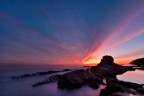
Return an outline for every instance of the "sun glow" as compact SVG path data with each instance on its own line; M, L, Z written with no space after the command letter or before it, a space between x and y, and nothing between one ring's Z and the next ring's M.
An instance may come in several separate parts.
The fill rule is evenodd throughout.
M36 4L32 9L28 10L24 7L20 8L18 3L15 7L11 7L11 11L2 10L6 8L5 5L0 13L0 26L2 27L0 30L0 41L0 45L2 45L0 48L0 63L27 64L76 64L74 65L81 64L99 64L100 60L103 55L109 55L113 56L118 64L123 64L121 63L127 64L132 60L142 56L143 58L144 46L143 42L144 40L144 25L143 21L144 7L142 2L132 3L128 2L128 4L124 4L124 6L116 6L116 8L113 8L115 5L111 7L108 7L109 5L101 7L101 6L87 7L82 5L90 6L83 2L81 6L77 6L78 8L70 8L73 7L69 5L70 9L67 9L67 4L64 4L64 6L52 6L53 3L47 3L53 8L50 8L44 5L44 6L39 5L41 8L35 11L31 11L36 9L34 8L39 8ZM24 14L19 13L19 9L24 10L26 16L21 16ZM92 8L90 11L84 8ZM111 8L107 10L103 10L103 8L109 8ZM57 7L60 10L57 13ZM30 19L32 15L33 19ZM94 3L99 4L100 3ZM69 10L69 12L66 11Z
M88 58L83 61L83 64L98 64L100 62L100 58L96 58L92 57L94 58Z

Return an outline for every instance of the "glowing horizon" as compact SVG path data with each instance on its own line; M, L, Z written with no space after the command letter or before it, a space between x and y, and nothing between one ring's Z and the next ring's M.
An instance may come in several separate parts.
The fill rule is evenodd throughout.
M35 2L29 1L12 1L0 1L0 60L0 64L4 63L5 64L65 64L97 64L100 60L103 55L110 55L114 57L116 63L121 64L128 64L131 60L143 57L144 50L144 43L143 45L144 37L144 1L140 0L138 1L134 0L128 1L121 0L117 1L113 0L109 1L87 1L80 2L82 1L71 0L67 1L65 0L61 1L57 0L49 1L42 1L40 2L36 0Z

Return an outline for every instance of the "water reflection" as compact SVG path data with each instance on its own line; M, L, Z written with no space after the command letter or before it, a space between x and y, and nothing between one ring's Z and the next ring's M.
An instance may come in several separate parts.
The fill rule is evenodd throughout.
M137 70L133 71L128 71L125 73L121 75L119 75L116 77L120 80L127 81L140 84L144 84L144 71L142 70Z
M104 88L106 86L101 85L98 89L94 89L87 86L85 86L79 89L71 90L60 90L59 88L58 93L59 94L61 94L58 96L68 96L66 95L71 96L99 96L100 92L100 90Z

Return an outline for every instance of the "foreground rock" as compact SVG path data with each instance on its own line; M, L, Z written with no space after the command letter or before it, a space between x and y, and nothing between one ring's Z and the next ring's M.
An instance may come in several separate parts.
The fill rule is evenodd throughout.
M108 78L106 79L107 83L107 87L106 88L101 90L100 95L101 96L144 96L144 90L143 85L138 84L129 82L120 81L115 78Z
M58 87L61 88L78 88L84 86L82 85L87 85L92 87L94 88L95 86L97 89L100 84L103 84L102 79L102 77L95 75L97 74L89 70L78 70L76 71L70 72L65 74L61 76L58 82Z
M113 78L117 76L115 75L122 74L127 71L130 70L135 70L131 67L121 66L114 63L114 59L110 56L103 56L103 58L102 58L100 63L96 66L94 66L85 70L79 70L70 72L63 75L59 78L58 83L57 83L59 88L66 88L64 89L73 88L77 88L81 87L85 85L87 85L93 88L98 88L100 84L104 84L103 81L106 77L113 77Z

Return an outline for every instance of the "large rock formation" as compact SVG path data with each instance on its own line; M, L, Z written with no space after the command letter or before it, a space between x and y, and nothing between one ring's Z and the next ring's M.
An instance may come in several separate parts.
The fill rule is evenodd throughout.
M138 59L132 61L129 63L135 65L140 66L144 66L144 58L138 58Z
M123 74L125 72L129 70L134 70L132 67L124 66L119 65L115 63L113 57L111 56L105 55L107 56L103 56L103 58L102 58L100 63L96 66L91 67L91 70L101 75L102 76L106 77L109 76L115 76L119 74Z
M114 63L115 65L114 60L112 56L105 55L107 56L103 56L99 64L104 65L114 65Z
M78 88L84 86L82 85L87 85L94 88L99 88L97 87L101 84L103 84L103 79L107 77L116 77L117 74L121 74L129 70L133 70L133 68L131 67L126 67L118 65L114 63L114 60L112 56L106 56L108 55L104 56L102 57L104 58L102 58L100 63L96 66L94 66L85 70L81 69L82 70L73 71L65 74L60 77L58 81L58 87L61 88Z

